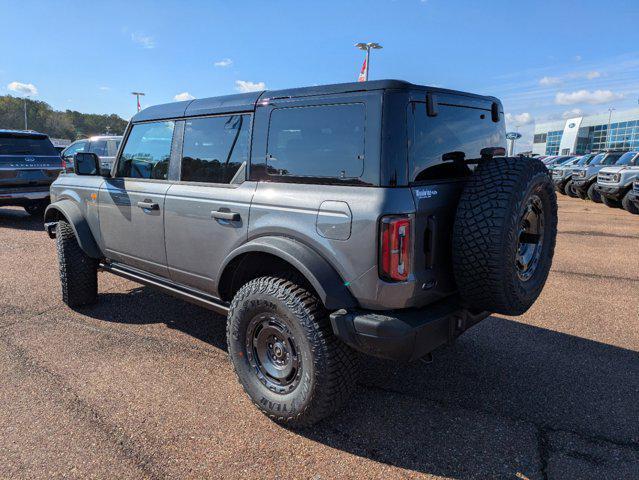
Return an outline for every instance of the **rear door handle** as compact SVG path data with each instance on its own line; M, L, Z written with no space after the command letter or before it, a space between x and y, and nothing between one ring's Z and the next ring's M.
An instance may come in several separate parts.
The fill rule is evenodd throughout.
M159 210L159 204L157 203L145 200L146 201L140 201L136 203L139 208L151 210Z
M240 214L235 212L216 210L218 211L211 211L211 218L214 219L218 219L230 221L239 221L241 218Z

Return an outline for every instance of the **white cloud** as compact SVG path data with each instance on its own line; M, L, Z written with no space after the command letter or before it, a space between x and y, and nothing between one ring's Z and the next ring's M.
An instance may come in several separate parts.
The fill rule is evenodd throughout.
M534 119L531 114L527 112L524 112L520 114L516 114L506 113L506 121L510 124L519 125L521 126L530 124L534 122Z
M179 101L183 101L192 100L196 98L193 96L188 92L183 92L174 96L174 100Z
M601 73L598 71L590 71L585 74L585 77L590 80L595 79L601 77Z
M29 83L24 83L13 81L7 85L8 90L25 95L37 95L38 91L37 87L33 84Z
M110 91L111 89L111 87L107 86L98 86L99 90L104 91Z
M623 98L623 94L619 94L615 93L610 90L597 90L591 91L583 89L581 90L569 93L559 92L556 94L555 103L559 105L570 105L583 103L594 104L600 104Z
M582 60L582 56L581 55L577 55L573 58L575 58L575 61L580 62Z
M238 91L243 93L255 91L266 90L266 86L264 82L255 82L240 80L235 80L235 89Z
M131 34L131 40L141 46L145 49L151 49L155 48L155 39L151 36L143 34L144 33L135 32Z
M214 66L223 68L231 66L233 64L233 60L229 58L227 58L214 62Z
M566 111L562 114L562 118L566 119L576 117L582 116L584 115L584 111L583 110L578 108L575 108L570 110Z
M557 85L561 83L561 79L559 77L555 77L545 76L539 80L539 84L543 86L550 86Z

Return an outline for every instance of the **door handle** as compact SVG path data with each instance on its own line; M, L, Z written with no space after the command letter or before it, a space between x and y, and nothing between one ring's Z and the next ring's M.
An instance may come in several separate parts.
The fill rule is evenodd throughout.
M230 221L239 221L241 218L240 214L235 212L216 210L218 211L211 211L211 218L214 219L218 219Z
M159 210L159 204L157 203L145 200L146 201L140 201L136 203L139 208L151 210Z

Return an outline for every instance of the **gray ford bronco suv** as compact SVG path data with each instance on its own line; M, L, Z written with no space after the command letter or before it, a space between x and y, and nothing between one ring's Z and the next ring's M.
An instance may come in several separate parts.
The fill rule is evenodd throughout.
M63 174L51 187L52 202L45 214L46 229L57 242L63 300L73 308L97 301L97 271L102 270L145 284L226 315L228 352L239 381L256 406L274 420L293 426L307 426L338 410L355 386L359 353L401 361L417 360L450 341L493 312L509 315L523 314L539 296L549 273L555 244L558 208L552 182L542 162L529 158L505 158L504 116L501 103L495 98L387 80L259 92L159 105L142 110L130 122L110 174L101 173L98 157L90 153L76 153L73 174Z

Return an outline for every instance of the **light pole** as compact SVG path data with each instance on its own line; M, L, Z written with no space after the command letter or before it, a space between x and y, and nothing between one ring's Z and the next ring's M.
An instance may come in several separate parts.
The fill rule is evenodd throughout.
M364 80L358 80L361 81L368 81L369 76L370 62L370 49L379 49L383 48L379 43L373 42L365 43L361 42L354 45L361 50L366 50L365 69L365 76Z
M136 96L137 104L137 111L139 112L141 109L140 100L140 96L144 96L146 94L142 92L131 92L131 94Z
M609 110L609 117L608 121L606 137L607 141L607 148L610 148L610 143L611 131L610 133L611 125L611 118L612 112L616 110L617 109L613 107L609 107L608 112Z
M27 97L26 94L23 98L24 106L24 116L25 130L28 130L28 126L27 109Z

